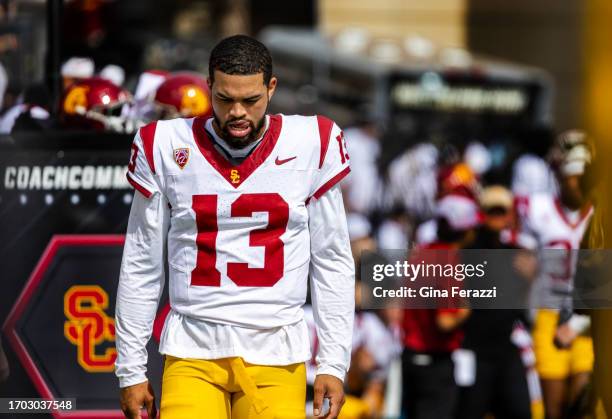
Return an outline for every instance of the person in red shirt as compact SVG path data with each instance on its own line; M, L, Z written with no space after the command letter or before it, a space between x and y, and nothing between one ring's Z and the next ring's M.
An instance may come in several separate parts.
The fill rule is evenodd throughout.
M430 309L417 308L405 310L403 323L404 339L404 351L402 355L403 385L402 407L404 415L411 419L449 419L453 417L458 391L454 378L454 366L451 356L452 352L460 346L463 335L461 326L469 315L469 309L458 308L456 302L447 301L448 304ZM478 207L474 202L462 196L450 195L439 201L437 210L438 240L417 250L419 260L429 263L458 263L455 251L463 247L470 239L479 221ZM437 281L438 288L448 281Z

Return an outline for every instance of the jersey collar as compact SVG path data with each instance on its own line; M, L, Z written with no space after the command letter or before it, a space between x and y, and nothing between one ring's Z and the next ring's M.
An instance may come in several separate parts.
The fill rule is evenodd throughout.
M557 211L562 219L570 228L575 229L587 218L592 214L593 208L592 204L589 202L584 205L580 210L580 214L579 217L575 223L572 223L568 218L563 208L563 206L559 198L555 198L555 206Z
M198 117L194 119L192 128L195 141L201 153L206 159L231 186L237 188L268 158L275 146L279 136L282 126L282 117L279 115L269 115L269 126L260 144L239 164L234 166L215 148L213 139L205 128L206 119Z

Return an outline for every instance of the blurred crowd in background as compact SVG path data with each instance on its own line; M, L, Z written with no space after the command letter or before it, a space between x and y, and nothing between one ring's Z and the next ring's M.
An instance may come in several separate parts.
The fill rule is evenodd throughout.
M556 247L528 225L538 219L545 222L540 228L573 243L566 248L578 250L584 241L592 212L592 187L585 178L592 175L593 149L584 133L576 130L561 134L545 156L525 152L513 161L509 184L487 182L487 173L491 166L491 151L481 143L471 142L462 150L448 143L440 147L427 142L414 145L392 161L387 172L380 174L375 163L381 150L372 124L349 127L345 132L353 172L343 182L352 247L357 266L358 284L363 251L383 252L388 249L436 250L477 249L523 249L537 252L516 255L508 269L518 274L496 279L502 281L532 281L539 275L547 275L538 266L537 249ZM405 310L390 308L376 312L357 310L354 339L355 351L348 382L349 394L359 394L360 400L349 398L350 417L362 417L354 411L381 412L385 401L395 401L397 410L386 410L382 417L393 417L401 410L408 418L437 417L480 418L490 414L497 418L588 417L589 379L593 366L592 348L586 323L575 329L565 343L560 343L559 327L571 317L585 321L584 316L571 313L563 320L549 310L533 311L525 309L472 310L443 307L437 310ZM397 387L400 364L403 376L402 403L382 384L389 379ZM570 233L564 232L564 213L576 228ZM359 308L361 290L358 286L356 302ZM558 216L549 208L551 202L558 210ZM582 167L576 171L568 169L576 165Z
M405 312L394 308L376 311L360 309L359 269L362 252L380 249L408 249L446 244L456 248L538 248L538 244L522 232L521 207L536 195L561 197L567 176L560 168L571 163L590 165L593 155L586 136L577 131L558 136L548 124L536 124L505 139L475 136L467 126L482 124L474 117L433 130L405 130L414 136L389 142L390 125L401 125L402 120L381 117L374 99L353 105L351 115L335 115L331 105L319 110L316 94L304 86L288 94L317 112L342 121L352 170L343 185L351 244L357 266L356 313L352 364L345 384L349 395L342 418L390 417L423 418L480 418L492 413L497 418L543 418L546 403L548 418L584 417L592 355L582 351L575 362L583 367L554 379L553 390L539 383L531 335L534 319L530 314L507 310L487 314L466 310L429 314ZM149 121L179 117L213 116L206 80L208 53L214 39L240 30L248 19L239 1L217 2L166 2L154 13L150 3L91 0L65 1L62 30L62 97L54 102L44 72L45 7L43 2L28 2L23 6L11 0L0 2L0 120L0 134L13 135L50 130L66 130L131 134ZM462 375L455 366L477 363L478 373ZM587 189L579 206L567 204L568 218L587 201ZM283 106L282 96L273 111L292 113L295 109ZM426 51L428 43L417 39L412 47ZM120 39L112 30L118 25L125 27ZM312 331L312 348L316 350L316 334ZM586 379L568 383L577 374ZM291 82L280 75L280 85ZM289 64L276 60L275 67Z

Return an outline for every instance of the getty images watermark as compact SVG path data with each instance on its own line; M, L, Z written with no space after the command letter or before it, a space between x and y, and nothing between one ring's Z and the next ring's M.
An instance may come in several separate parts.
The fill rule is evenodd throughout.
M429 263L422 260L416 263L405 260L392 263L378 263L372 265L372 280L379 283L385 280L390 281L407 281L412 284L391 288L381 285L372 288L372 295L376 298L455 298L497 298L497 287L486 288L478 287L464 287L463 282L467 280L480 280L485 278L488 261L484 260L480 263ZM414 286L413 284L422 281L428 281L425 285Z
M364 252L360 257L359 283L362 309L377 309L389 307L413 308L529 309L570 307L574 309L612 308L612 249L591 249L571 250L563 249L432 249L388 250L371 253Z

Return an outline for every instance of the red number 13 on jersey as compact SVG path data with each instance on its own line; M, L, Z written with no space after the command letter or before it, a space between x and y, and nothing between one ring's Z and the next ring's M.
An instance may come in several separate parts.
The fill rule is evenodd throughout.
M249 246L264 246L264 266L260 268L249 267L247 263L227 262L227 274L230 279L239 286L252 286L267 287L272 286L282 278L284 271L284 244L279 237L286 231L289 215L289 206L278 193L265 193L261 194L244 194L231 204L231 217L251 217L254 212L268 212L268 225L264 228L251 231L249 235ZM193 195L192 207L196 215L196 222L198 231L196 239L197 251L197 264L191 275L191 286L220 286L220 273L216 268L216 243L218 230L217 215L217 195Z

